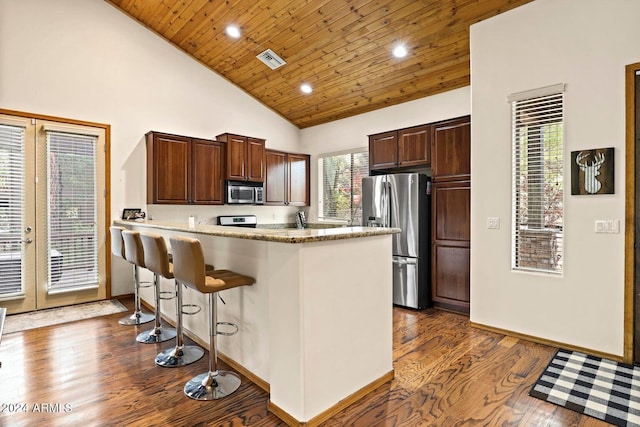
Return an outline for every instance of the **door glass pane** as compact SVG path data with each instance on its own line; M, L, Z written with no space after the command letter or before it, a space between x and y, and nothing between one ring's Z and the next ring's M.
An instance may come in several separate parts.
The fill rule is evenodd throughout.
M23 272L22 260L23 256L23 246L21 242L23 231L24 182L25 136L24 128L15 126L0 125L0 298L5 298L14 295L20 295L24 293L22 280Z
M48 265L48 292L53 293L95 287L99 287L97 223L96 164L96 147L97 137L70 133L47 131L48 162L48 227L49 231L48 246L49 250Z

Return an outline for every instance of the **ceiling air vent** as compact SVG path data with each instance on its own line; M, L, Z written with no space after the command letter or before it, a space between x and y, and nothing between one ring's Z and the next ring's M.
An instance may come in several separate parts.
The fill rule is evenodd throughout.
M260 60L264 63L269 67L274 70L286 64L286 62L270 49L268 49L256 56Z

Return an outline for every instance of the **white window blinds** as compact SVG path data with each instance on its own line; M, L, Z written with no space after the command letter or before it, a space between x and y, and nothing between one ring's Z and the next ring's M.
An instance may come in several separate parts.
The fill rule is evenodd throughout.
M319 181L320 185L318 198L319 206L319 217L324 220L331 220L346 221L350 224L356 225L361 224L362 210L361 204L362 190L362 178L368 176L369 159L367 151L355 151L351 152L329 154L319 157Z
M528 97L521 94L512 95L509 100L512 104L512 164L513 168L512 185L512 265L514 269L556 273L561 273L563 264L563 219L564 215L563 202L564 195L563 170L563 88L559 85L530 93Z
M98 245L97 236L96 149L97 137L86 135L47 130L48 172L48 200L49 210L48 214L49 236L48 242L50 255L48 269L49 284L48 289L50 293L94 287L98 287Z
M24 246L21 241L23 233L23 210L25 193L24 184L25 138L25 131L23 127L4 125L0 125L0 265L2 281L0 281L0 297L20 294L24 292L22 285L23 266L22 259Z

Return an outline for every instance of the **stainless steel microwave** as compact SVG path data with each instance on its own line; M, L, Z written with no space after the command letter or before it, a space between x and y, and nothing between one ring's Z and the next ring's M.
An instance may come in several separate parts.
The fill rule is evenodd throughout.
M255 183L236 181L226 181L226 195L225 200L226 204L253 204L257 205L264 204L264 188L262 183Z

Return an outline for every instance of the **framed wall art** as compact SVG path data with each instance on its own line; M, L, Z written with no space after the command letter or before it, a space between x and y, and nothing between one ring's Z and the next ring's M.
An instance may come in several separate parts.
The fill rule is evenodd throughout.
M614 147L607 148L573 151L571 153L571 195L589 195L614 194Z
M123 209L122 218L124 220L134 220L139 218L143 218L142 213L140 208L125 208Z

